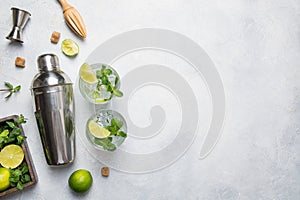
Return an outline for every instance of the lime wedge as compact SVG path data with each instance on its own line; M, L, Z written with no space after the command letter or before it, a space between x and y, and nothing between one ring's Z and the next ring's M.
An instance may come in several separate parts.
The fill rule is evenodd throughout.
M95 103L103 103L109 101L106 99L95 99Z
M86 82L92 84L97 82L98 80L96 76L93 72L89 71L81 71L80 74L81 79Z
M12 144L3 148L1 152L0 153L0 163L3 167L7 168L11 168L13 169L19 166L22 162L24 158L24 153L21 147L17 145Z
M66 39L62 41L61 48L63 53L68 56L72 57L76 56L79 52L79 47L73 40L69 39Z
M86 63L84 63L81 67L79 72L80 76L81 79L86 82L92 84L97 82L98 80L95 73L92 70L90 66Z
M91 119L88 123L88 129L89 131L94 137L99 138L105 138L109 136L110 135L110 131L109 131L103 127L99 125L99 124L92 120Z
M92 71L92 69L90 65L86 63L83 63L80 68L80 71Z

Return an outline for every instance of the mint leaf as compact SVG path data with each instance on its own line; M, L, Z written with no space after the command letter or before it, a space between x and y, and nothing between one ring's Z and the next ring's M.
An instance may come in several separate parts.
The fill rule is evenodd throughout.
M21 85L17 85L19 86L16 86L13 90L14 93L20 91L21 87Z
M106 84L106 89L108 92L112 92L113 91L113 87L109 84L107 86Z
M21 124L26 123L26 119L27 120L21 113L19 117L19 118L15 120L17 124Z
M112 142L112 138L110 137L103 139L95 139L94 142L98 145L104 147L102 148L109 151L113 151L117 148L116 147Z
M101 79L101 83L104 85L110 84L109 80L107 76L103 75L100 79Z
M113 143L109 143L103 148L109 151L113 151L117 148L116 147Z
M119 80L119 79L116 75L115 81L115 85L117 85L117 84Z
M18 178L16 177L10 177L9 179L10 183L17 183L18 182Z
M17 136L17 144L20 145L21 145L26 138L26 136L19 136L21 135Z
M10 92L6 97L5 95L5 99L8 99L10 97L12 97L10 96L14 93Z
M105 71L106 67L107 66L103 65L102 64L101 71L102 76L104 73L104 69Z
M118 97L122 97L123 95L123 94L120 90L116 89L113 89L113 94Z
M118 130L123 126L123 122L122 121L115 118L114 117L111 121L111 126L115 128L117 130Z
M13 175L16 176L21 176L22 175L22 171L20 169L16 169L15 171L14 169Z
M102 74L101 70L96 70L96 75L97 79L101 79L99 78L103 75Z
M10 136L16 136L20 135L21 131L22 130L18 127L14 127L12 131L10 132Z
M8 82L4 82L5 86L12 90L13 90L13 85L12 84Z
M6 124L11 128L15 128L15 124L12 122L7 121Z
M104 71L103 69L103 74L106 75L111 75L112 74L112 70L110 69L105 69Z
M20 180L17 184L17 188L20 190L24 189L23 188L23 186Z
M7 137L9 133L9 130L6 129L4 130L0 133L0 137Z
M26 165L24 165L21 171L22 171L23 174L28 172L28 166Z
M27 174L25 174L22 178L22 180L21 178L22 183L26 183L30 181L31 179L29 175Z
M117 136L120 136L126 138L127 136L127 134L125 132L121 131L120 130L117 134Z
M16 183L14 182L10 182L10 186L12 187L16 187Z

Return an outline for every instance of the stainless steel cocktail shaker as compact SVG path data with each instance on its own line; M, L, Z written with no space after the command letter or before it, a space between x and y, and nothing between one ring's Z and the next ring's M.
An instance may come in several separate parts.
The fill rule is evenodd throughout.
M70 163L75 159L75 139L74 112L75 114L74 105L73 86L71 81L67 75L62 71L60 71L58 57L53 54L45 54L38 57L37 64L38 62L39 73L34 76L31 89L34 100L35 115L46 159L49 165L62 165Z

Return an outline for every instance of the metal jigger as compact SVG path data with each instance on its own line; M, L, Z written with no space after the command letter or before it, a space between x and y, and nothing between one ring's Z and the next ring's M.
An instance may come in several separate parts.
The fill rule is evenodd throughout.
M29 12L18 8L12 7L11 10L12 10L13 20L13 27L11 31L7 37L5 38L10 40L12 41L15 41L23 43L23 41L22 32L28 20L31 15Z

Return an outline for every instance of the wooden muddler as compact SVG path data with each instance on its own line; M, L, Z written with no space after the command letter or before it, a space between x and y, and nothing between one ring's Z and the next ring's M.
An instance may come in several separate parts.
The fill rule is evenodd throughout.
M83 38L86 38L86 28L83 20L81 16L77 10L72 6L65 1L67 0L58 0L60 3L62 7L65 20L66 23L73 32L79 36Z

